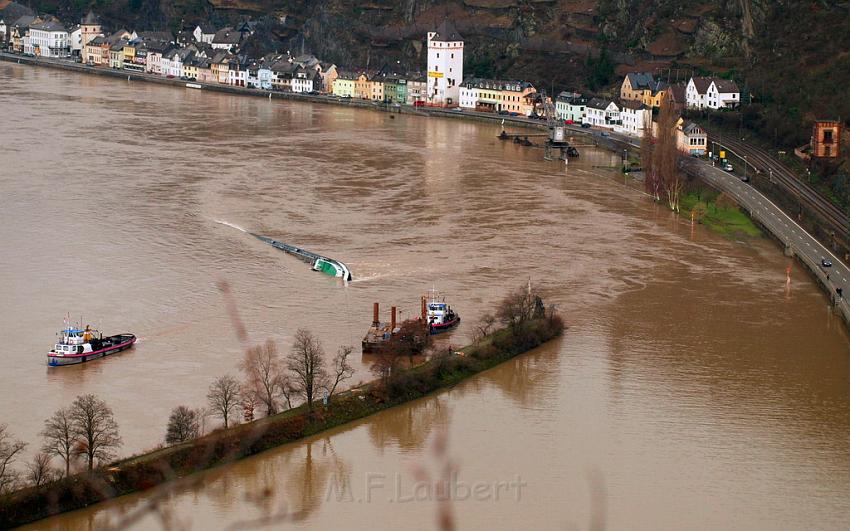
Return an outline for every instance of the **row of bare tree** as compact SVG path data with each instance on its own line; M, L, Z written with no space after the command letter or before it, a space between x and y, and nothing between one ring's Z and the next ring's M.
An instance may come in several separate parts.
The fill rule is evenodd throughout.
M239 366L245 379L241 381L230 375L224 375L215 379L209 388L207 396L209 412L222 420L225 428L231 425L241 410L244 421L249 422L255 419L255 410L260 406L268 417L293 407L293 402L301 400L310 412L318 393L324 391L330 401L342 382L352 377L355 372L350 360L353 349L349 346L340 347L329 363L320 339L306 329L298 329L291 350L285 357L280 355L274 342L268 341L262 345L248 348ZM172 411L166 431L166 443L173 444L196 438L200 431L200 422L205 412L179 406Z
M41 450L26 467L26 474L23 476L10 467L28 444L12 438L5 424L0 426L0 493L15 490L24 478L34 485L39 486L63 474L52 468L51 463L54 458L60 458L64 465L64 476L69 476L72 461L79 458L85 460L88 470L92 470L95 462L103 462L115 457L115 452L122 442L111 408L102 400L91 394L78 396L70 406L59 410L46 420L41 434L44 440Z
M645 177L644 183L646 192L652 196L656 201L666 200L670 209L676 212L680 211L680 199L684 186L678 166L677 130L679 117L670 103L665 100L661 106L654 133L652 127L647 127L641 144L641 162Z

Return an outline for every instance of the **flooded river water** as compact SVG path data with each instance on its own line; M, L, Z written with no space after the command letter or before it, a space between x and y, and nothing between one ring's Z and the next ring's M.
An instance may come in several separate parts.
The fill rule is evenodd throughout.
M205 473L167 495L163 508L192 529L240 527L264 515L286 515L289 527L308 529L436 529L438 504L416 478L439 476L447 459L457 468L452 513L461 529L693 529L838 529L850 515L850 352L846 330L811 280L769 240L733 241L687 225L623 184L613 154L586 148L570 166L542 161L542 151L497 141L498 126L208 93L0 64L1 116L0 320L3 324L0 421L36 451L43 420L82 393L96 393L113 407L128 455L160 444L171 407L204 405L208 385L217 375L237 373L241 350L216 282L228 281L252 342L274 339L285 352L299 326L315 331L330 353L343 344L357 344L371 321L371 303L398 304L403 318L416 313L418 297L435 284L465 320L443 343L468 343L473 323L510 289L532 279L571 326L563 338L446 391L307 440ZM141 338L133 350L83 366L48 370L44 358L66 313L109 333L131 331ZM152 493L140 493L38 523L34 529L95 529L148 502ZM237 229L260 233L345 261L356 278L348 288ZM358 355L355 381L372 379L368 366ZM136 528L158 528L158 516L146 515ZM445 436L446 455L434 454Z

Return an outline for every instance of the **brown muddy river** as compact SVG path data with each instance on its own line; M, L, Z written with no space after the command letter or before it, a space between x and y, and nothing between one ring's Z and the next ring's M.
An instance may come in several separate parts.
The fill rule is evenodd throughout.
M456 469L453 514L459 529L839 529L850 519L850 347L845 329L807 274L792 263L790 287L784 273L790 262L770 240L732 241L689 226L623 184L613 154L587 149L567 167L542 161L542 152L497 141L498 126L214 94L0 64L0 185L4 199L0 217L0 320L6 329L0 375L0 419L35 452L44 419L82 393L95 393L113 406L128 455L160 444L172 406L203 406L209 382L223 373L236 374L242 350L215 283L229 281L252 343L272 339L285 351L298 327L310 327L332 353L340 344L358 344L371 319L371 303L396 304L412 317L420 294L436 284L465 320L443 343L466 344L474 321L510 289L531 279L564 314L571 329L562 339L443 392L305 441L208 472L168 494L162 508L178 522L193 529L241 528L263 516L286 516L267 525L308 529L436 529L438 504L420 476L439 477L447 459ZM44 359L66 312L109 333L132 331L141 338L134 350L81 366L48 370ZM147 503L152 493L142 493L35 524L35 529L98 529ZM356 279L348 288L233 227L260 233L345 261ZM160 519L149 513L134 528L159 528ZM372 378L367 365L358 356L356 381ZM434 454L445 435L447 455Z

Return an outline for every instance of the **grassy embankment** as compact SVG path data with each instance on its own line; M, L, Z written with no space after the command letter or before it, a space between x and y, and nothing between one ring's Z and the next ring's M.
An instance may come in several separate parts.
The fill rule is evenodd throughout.
M761 231L754 223L751 218L742 211L735 202L722 193L710 190L700 189L686 193L681 199L681 214L690 219L693 212L693 219L716 233L729 237L758 237L762 235Z
M136 491L144 490L193 473L237 460L323 431L361 418L454 385L464 379L495 366L561 335L565 326L558 315L530 319L522 324L497 330L477 343L453 353L437 353L424 363L407 369L398 368L389 376L334 396L327 407L315 403L312 412L307 411L306 405L269 417L214 432L195 440L118 461L89 473L78 474L39 487L28 487L0 498L0 528L12 527L83 507Z

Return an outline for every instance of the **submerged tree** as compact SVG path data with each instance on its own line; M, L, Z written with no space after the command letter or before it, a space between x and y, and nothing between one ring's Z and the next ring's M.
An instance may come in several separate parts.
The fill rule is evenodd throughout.
M65 478L70 474L70 463L73 456L75 442L77 437L75 433L70 411L68 408L62 408L45 421L45 426L41 434L45 440L42 449L46 454L58 456L64 461L65 467Z
M87 459L88 469L92 471L95 459L102 462L113 458L117 449L122 442L111 408L102 400L91 394L78 396L71 407L70 416L72 423L72 431L78 441L78 446L73 450L80 455L84 455Z
M223 419L225 428L229 427L229 420L234 413L237 412L240 406L240 386L238 381L230 375L225 375L216 379L210 386L207 397L209 405L214 414Z
M199 434L199 421L197 412L185 406L178 406L172 410L169 418L165 440L167 444L176 444L197 438Z
M297 329L292 349L286 360L286 365L292 376L291 381L294 392L303 397L307 405L308 411L312 411L312 405L315 395L315 391L325 385L327 376L324 357L325 353L320 341L307 329Z
M10 490L16 485L19 476L14 472L11 467L20 452L26 447L26 443L19 440L15 440L9 432L6 424L0 424L0 493Z

